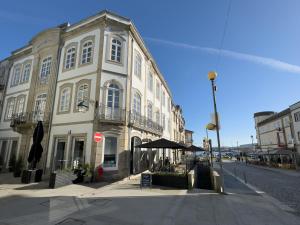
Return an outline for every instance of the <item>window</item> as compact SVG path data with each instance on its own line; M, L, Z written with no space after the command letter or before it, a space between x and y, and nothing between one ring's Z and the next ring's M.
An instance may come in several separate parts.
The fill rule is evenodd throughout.
M14 111L15 101L14 97L13 99L8 100L7 104L6 113L6 119L11 119Z
M120 92L119 87L115 84L110 84L108 89L107 102L107 107L112 108L119 108L119 104Z
M136 52L135 59L135 63L134 72L137 77L141 79L141 69L142 59L139 53Z
M47 82L48 76L50 74L51 68L51 64L52 58L50 57L48 57L46 58L42 61L42 63L40 77L41 81L43 82Z
M107 168L108 167L116 167L117 165L117 138L115 137L105 137L104 154L103 166Z
M46 103L47 94L45 93L43 94L41 94L36 97L35 107L33 120L36 121L43 121L44 119L44 115L45 111Z
M65 62L65 69L69 69L74 67L75 65L76 49L73 45L73 47L68 48L66 53Z
M153 113L153 108L151 103L149 101L147 108L147 116L149 120L152 120L153 116L152 117Z
M165 93L166 92L162 91L162 105L165 106Z
M156 81L156 98L159 99L160 99L160 86L159 81Z
M164 130L165 128L165 114L163 112L162 117L162 126Z
M15 86L19 84L20 78L21 68L20 66L16 66L14 69L13 77L12 78L11 82L11 86Z
M91 41L87 41L85 42L84 42L82 50L81 63L82 64L84 64L92 62L92 56L93 46L93 42Z
M141 115L141 98L139 94L137 93L134 94L133 106L133 110L134 114L139 115Z
M116 39L112 39L111 46L111 60L117 62L121 63L121 50L122 44L121 46L121 41L120 41Z
M156 111L156 123L159 124L160 124L160 112L158 111Z
M89 107L89 102L88 104L89 98L89 85L86 83L79 85L77 90L76 103L76 107L75 107L78 112L80 108L80 111L87 111ZM84 106L84 107L77 106L81 103L82 104L83 102Z
M296 123L297 122L300 121L300 110L298 113L297 111L294 115L294 119Z
M25 98L26 97L22 96L18 98L16 106L16 114L22 114L24 110Z
M22 78L21 83L25 83L28 82L30 74L31 67L31 63L30 65L29 63L25 65L23 72L23 74Z
M60 102L59 112L65 112L69 111L70 107L70 102L71 88L69 87L62 89L61 93Z
M148 75L148 89L151 91L153 91L153 76L151 72L149 72Z

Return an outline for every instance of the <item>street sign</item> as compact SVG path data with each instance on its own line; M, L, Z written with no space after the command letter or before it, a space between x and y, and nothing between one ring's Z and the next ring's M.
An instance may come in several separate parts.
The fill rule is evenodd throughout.
M94 141L97 142L97 143L102 141L104 137L104 135L103 134L99 132L95 132L94 137Z
M140 186L141 188L145 187L149 187L150 188L152 184L152 175L149 173L142 173L141 175Z

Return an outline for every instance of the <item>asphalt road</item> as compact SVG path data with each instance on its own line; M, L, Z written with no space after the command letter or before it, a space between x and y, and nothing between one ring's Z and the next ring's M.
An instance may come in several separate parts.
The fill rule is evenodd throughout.
M259 166L247 165L244 163L231 162L225 161L223 165L225 169L226 169L248 183L271 196L276 199L288 206L296 210L298 215L300 213L300 171L296 172L292 171L277 169L270 169Z

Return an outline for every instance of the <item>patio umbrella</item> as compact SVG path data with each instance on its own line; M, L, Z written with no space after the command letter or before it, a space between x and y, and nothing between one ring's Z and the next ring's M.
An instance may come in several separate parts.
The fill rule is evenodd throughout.
M41 143L44 136L44 131L42 121L38 121L37 125L35 128L33 135L33 143L30 150L29 154L28 159L27 159L29 163L32 163L32 169L36 169L36 165L39 161L42 155L43 149Z
M194 145L192 145L186 149L184 150L186 151L195 152L206 151L202 148Z
M172 141L163 138L143 144L141 144L134 147L143 148L162 148L163 150L163 162L164 164L165 156L165 150L166 148L171 149L186 149L187 147L183 144L182 144Z

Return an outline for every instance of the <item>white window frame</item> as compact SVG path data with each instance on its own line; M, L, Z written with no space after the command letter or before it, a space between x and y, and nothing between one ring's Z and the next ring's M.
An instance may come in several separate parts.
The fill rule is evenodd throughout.
M14 67L13 74L11 82L11 86L17 86L19 84L21 77L21 66L19 65L17 65Z
M52 57L53 56L48 56L46 57L42 60L42 61L40 73L40 79L42 83L47 83L49 74L51 73Z
M111 39L110 46L110 60L117 63L121 63L122 59L122 41L118 38L114 37Z
M30 74L31 70L31 63L27 63L27 65L26 63L23 69L23 72L22 77L20 83L25 83L29 81Z
M136 51L135 55L135 59L134 74L140 79L141 79L142 67L142 58L139 52Z
M6 106L6 111L5 118L6 120L10 120L11 119L14 112L15 107L15 103L16 99L14 98L10 98L12 99L8 99Z
M24 112L25 100L25 96L20 96L22 97L17 98L17 102L15 112L17 114L22 114Z
M92 40L88 40L86 41L82 44L81 61L82 66L83 64L87 64L92 62L93 55L93 51L94 43Z
M160 99L161 94L160 93L161 90L159 89L161 89L160 84L158 80L156 80L156 98L159 99Z
M71 94L71 87L66 87L61 90L61 91L59 107L59 112L68 112L70 110Z
M148 85L148 90L152 92L153 92L153 75L150 71L148 74L148 83L147 87Z
M149 120L153 120L153 104L150 102L148 102L147 109L147 117Z
M162 90L162 106L165 106L165 92L166 91Z
M72 46L66 49L65 63L65 67L63 68L67 69L71 69L75 67L76 57L76 47L74 46Z
M85 102L86 103L86 107L84 107L80 108L80 111L88 111L89 109L89 89L90 87L88 83L83 83L79 85L76 91L76 107L75 105L76 110L79 110L78 104L81 102ZM83 87L83 89L80 88ZM86 87L88 88L85 88Z
M136 115L141 115L142 99L141 95L137 92L135 92L133 98L133 113Z

